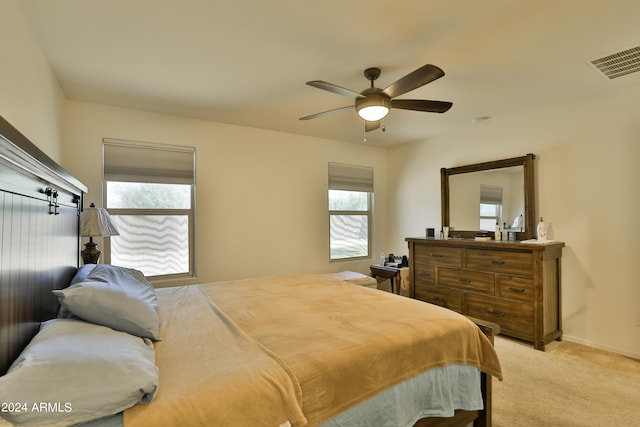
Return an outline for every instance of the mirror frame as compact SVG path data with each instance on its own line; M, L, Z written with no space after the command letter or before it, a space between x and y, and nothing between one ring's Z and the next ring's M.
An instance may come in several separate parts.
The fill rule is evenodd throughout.
M534 169L534 163L535 155L530 153L524 156L480 163L450 168L441 168L441 202L442 226L450 226L449 177L453 175L511 167L516 166L524 166L524 212L525 232L516 232L516 240L523 240L532 239L535 235L536 219ZM460 230L454 229L450 231L450 236L465 238L474 238L478 230Z

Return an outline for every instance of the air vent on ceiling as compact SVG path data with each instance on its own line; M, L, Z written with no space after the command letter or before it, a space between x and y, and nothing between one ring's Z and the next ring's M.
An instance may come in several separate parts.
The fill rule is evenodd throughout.
M612 79L640 71L640 46L639 46L590 61L590 64L604 77L608 79Z

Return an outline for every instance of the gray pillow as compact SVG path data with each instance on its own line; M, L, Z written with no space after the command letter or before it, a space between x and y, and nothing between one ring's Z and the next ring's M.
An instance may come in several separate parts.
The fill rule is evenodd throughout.
M95 264L85 264L79 268L69 284L69 285L73 285L81 282L86 280L88 276L91 272L97 265Z
M140 271L111 265L96 265L89 273L84 281L72 285L65 289L53 291L61 304L60 317L65 318L69 312L79 318L97 324L106 326L141 337L146 337L156 340L160 340L157 300L155 290Z
M155 364L155 354L152 341L79 320L65 319L55 319L43 323L39 332L12 365L6 375L0 377L0 402L20 403L13 412L5 412L1 415L16 425L43 425L66 426L117 413L138 403L150 403L155 396L159 382L158 370Z

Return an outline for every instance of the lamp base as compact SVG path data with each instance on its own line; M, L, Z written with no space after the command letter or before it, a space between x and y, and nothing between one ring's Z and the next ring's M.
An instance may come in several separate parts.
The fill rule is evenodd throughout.
M90 241L85 244L85 249L81 251L81 256L84 264L97 264L101 255L101 251L98 247L97 243Z

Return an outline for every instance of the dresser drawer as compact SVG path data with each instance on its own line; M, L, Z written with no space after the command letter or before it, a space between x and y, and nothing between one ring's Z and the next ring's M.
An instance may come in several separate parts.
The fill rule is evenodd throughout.
M462 266L462 248L453 248L437 246L421 245L420 246L416 246L414 255L416 263L430 264L460 267Z
M561 286L561 256L564 243L559 242L542 245L533 245L510 241L478 241L466 239L439 240L431 238L407 238L410 252L411 284L411 294L417 299L444 306L469 316L497 323L501 326L501 333L533 343L535 349L544 350L546 344L562 337L560 304Z
M493 250L467 249L467 261L466 268L474 270L487 271L499 273L526 276L531 277L533 274L533 255L529 252L514 252Z
M500 298L471 294L467 294L467 315L499 324L502 332L506 333L511 332L529 337L533 335L533 304L518 302L511 300L505 300Z
M491 295L495 295L495 274L487 273L450 268L438 268L438 285L457 288L463 290L484 293Z
M529 278L513 276L507 276L497 275L497 295L505 298L534 303L533 286L533 280Z
M450 309L457 312L462 313L463 307L464 292L459 291L435 288L432 286L415 285L415 298L426 302Z
M429 265L425 264L415 263L415 270L414 274L415 280L415 284L431 285L435 285L435 265Z

